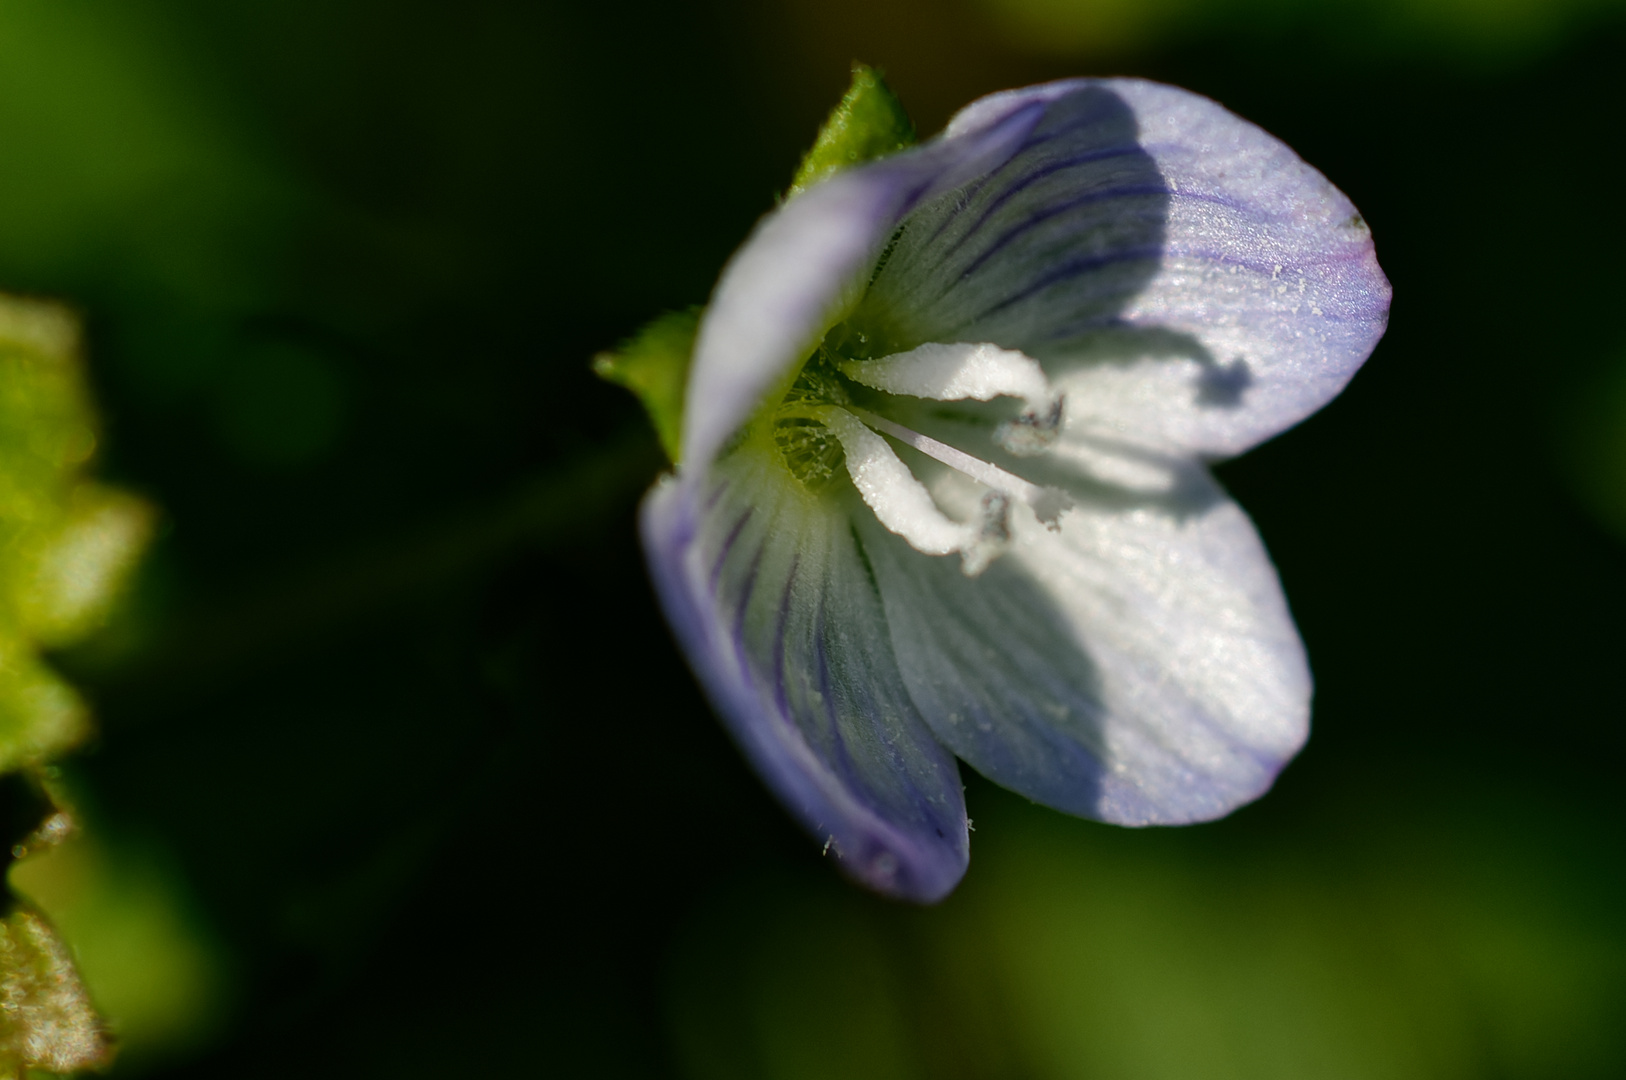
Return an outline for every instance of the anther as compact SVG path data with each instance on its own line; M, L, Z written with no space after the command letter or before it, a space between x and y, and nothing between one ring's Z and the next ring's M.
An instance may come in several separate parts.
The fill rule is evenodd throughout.
M962 572L968 577L978 577L1009 545L1011 537L1009 518L1010 498L999 491L988 491L980 502L977 537L962 550Z
M1015 456L1030 457L1045 453L1059 436L1063 420L1064 398L1059 394L1052 397L1043 409L1027 408L1014 420L1001 423L993 436L997 443Z

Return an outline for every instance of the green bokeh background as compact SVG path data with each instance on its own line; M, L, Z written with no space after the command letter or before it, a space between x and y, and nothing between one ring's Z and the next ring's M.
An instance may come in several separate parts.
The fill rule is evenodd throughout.
M125 1045L114 1077L1172 1078L1588 1078L1626 1075L1622 649L1626 639L1626 324L1622 320L1626 9L1611 0L755 0L520 3L516 0L0 0L0 289L68 299L86 315L104 477L159 506L158 538L123 611L98 637L52 657L94 704L102 735L64 768L89 825L86 838L20 865L12 880L55 917ZM657 313L704 301L721 263L786 183L856 58L883 67L924 135L978 94L1068 74L1140 73L1205 92L1283 138L1351 195L1371 225L1397 297L1389 335L1347 393L1311 422L1219 470L1274 552L1318 676L1314 737L1268 798L1220 823L1180 830L1117 831L1051 814L968 774L974 861L962 890L930 911L891 905L845 886L760 787L709 714L654 609L632 531L634 505L662 459L632 397L593 378L588 361Z

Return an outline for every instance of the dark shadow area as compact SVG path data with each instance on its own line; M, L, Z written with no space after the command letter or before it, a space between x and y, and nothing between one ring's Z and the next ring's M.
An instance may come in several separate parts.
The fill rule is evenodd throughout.
M1197 380L1197 401L1200 406L1220 408L1236 408L1241 405L1244 393L1255 382L1245 358L1238 356L1227 364L1211 363L1205 366Z

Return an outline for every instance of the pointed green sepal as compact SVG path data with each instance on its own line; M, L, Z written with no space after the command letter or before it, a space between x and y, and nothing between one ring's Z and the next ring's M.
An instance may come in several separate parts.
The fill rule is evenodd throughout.
M592 368L598 376L631 390L644 405L669 460L677 462L681 444L684 398L690 361L703 308L693 307L683 311L667 313L655 319L617 349L594 357Z
M813 146L805 156L786 195L792 197L821 180L843 169L895 153L916 143L915 129L901 103L886 84L878 71L864 64L853 63L851 86L822 126Z

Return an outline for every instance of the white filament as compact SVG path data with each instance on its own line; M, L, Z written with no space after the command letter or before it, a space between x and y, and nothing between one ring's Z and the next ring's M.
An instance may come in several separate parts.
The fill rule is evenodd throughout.
M999 491L1028 505L1042 522L1053 529L1058 527L1059 515L1071 506L1071 500L1058 489L1039 486L962 451L860 408L854 407L850 411L866 424L895 438L994 490Z
M858 492L883 526L902 537L917 550L933 556L961 552L963 573L977 577L1010 543L1009 508L1012 499L1023 501L1053 530L1061 513L1072 503L1060 490L1040 487L916 432L858 408L818 406L795 411L824 425L841 443L846 466ZM959 523L943 513L926 488L873 426L988 486L976 523Z

